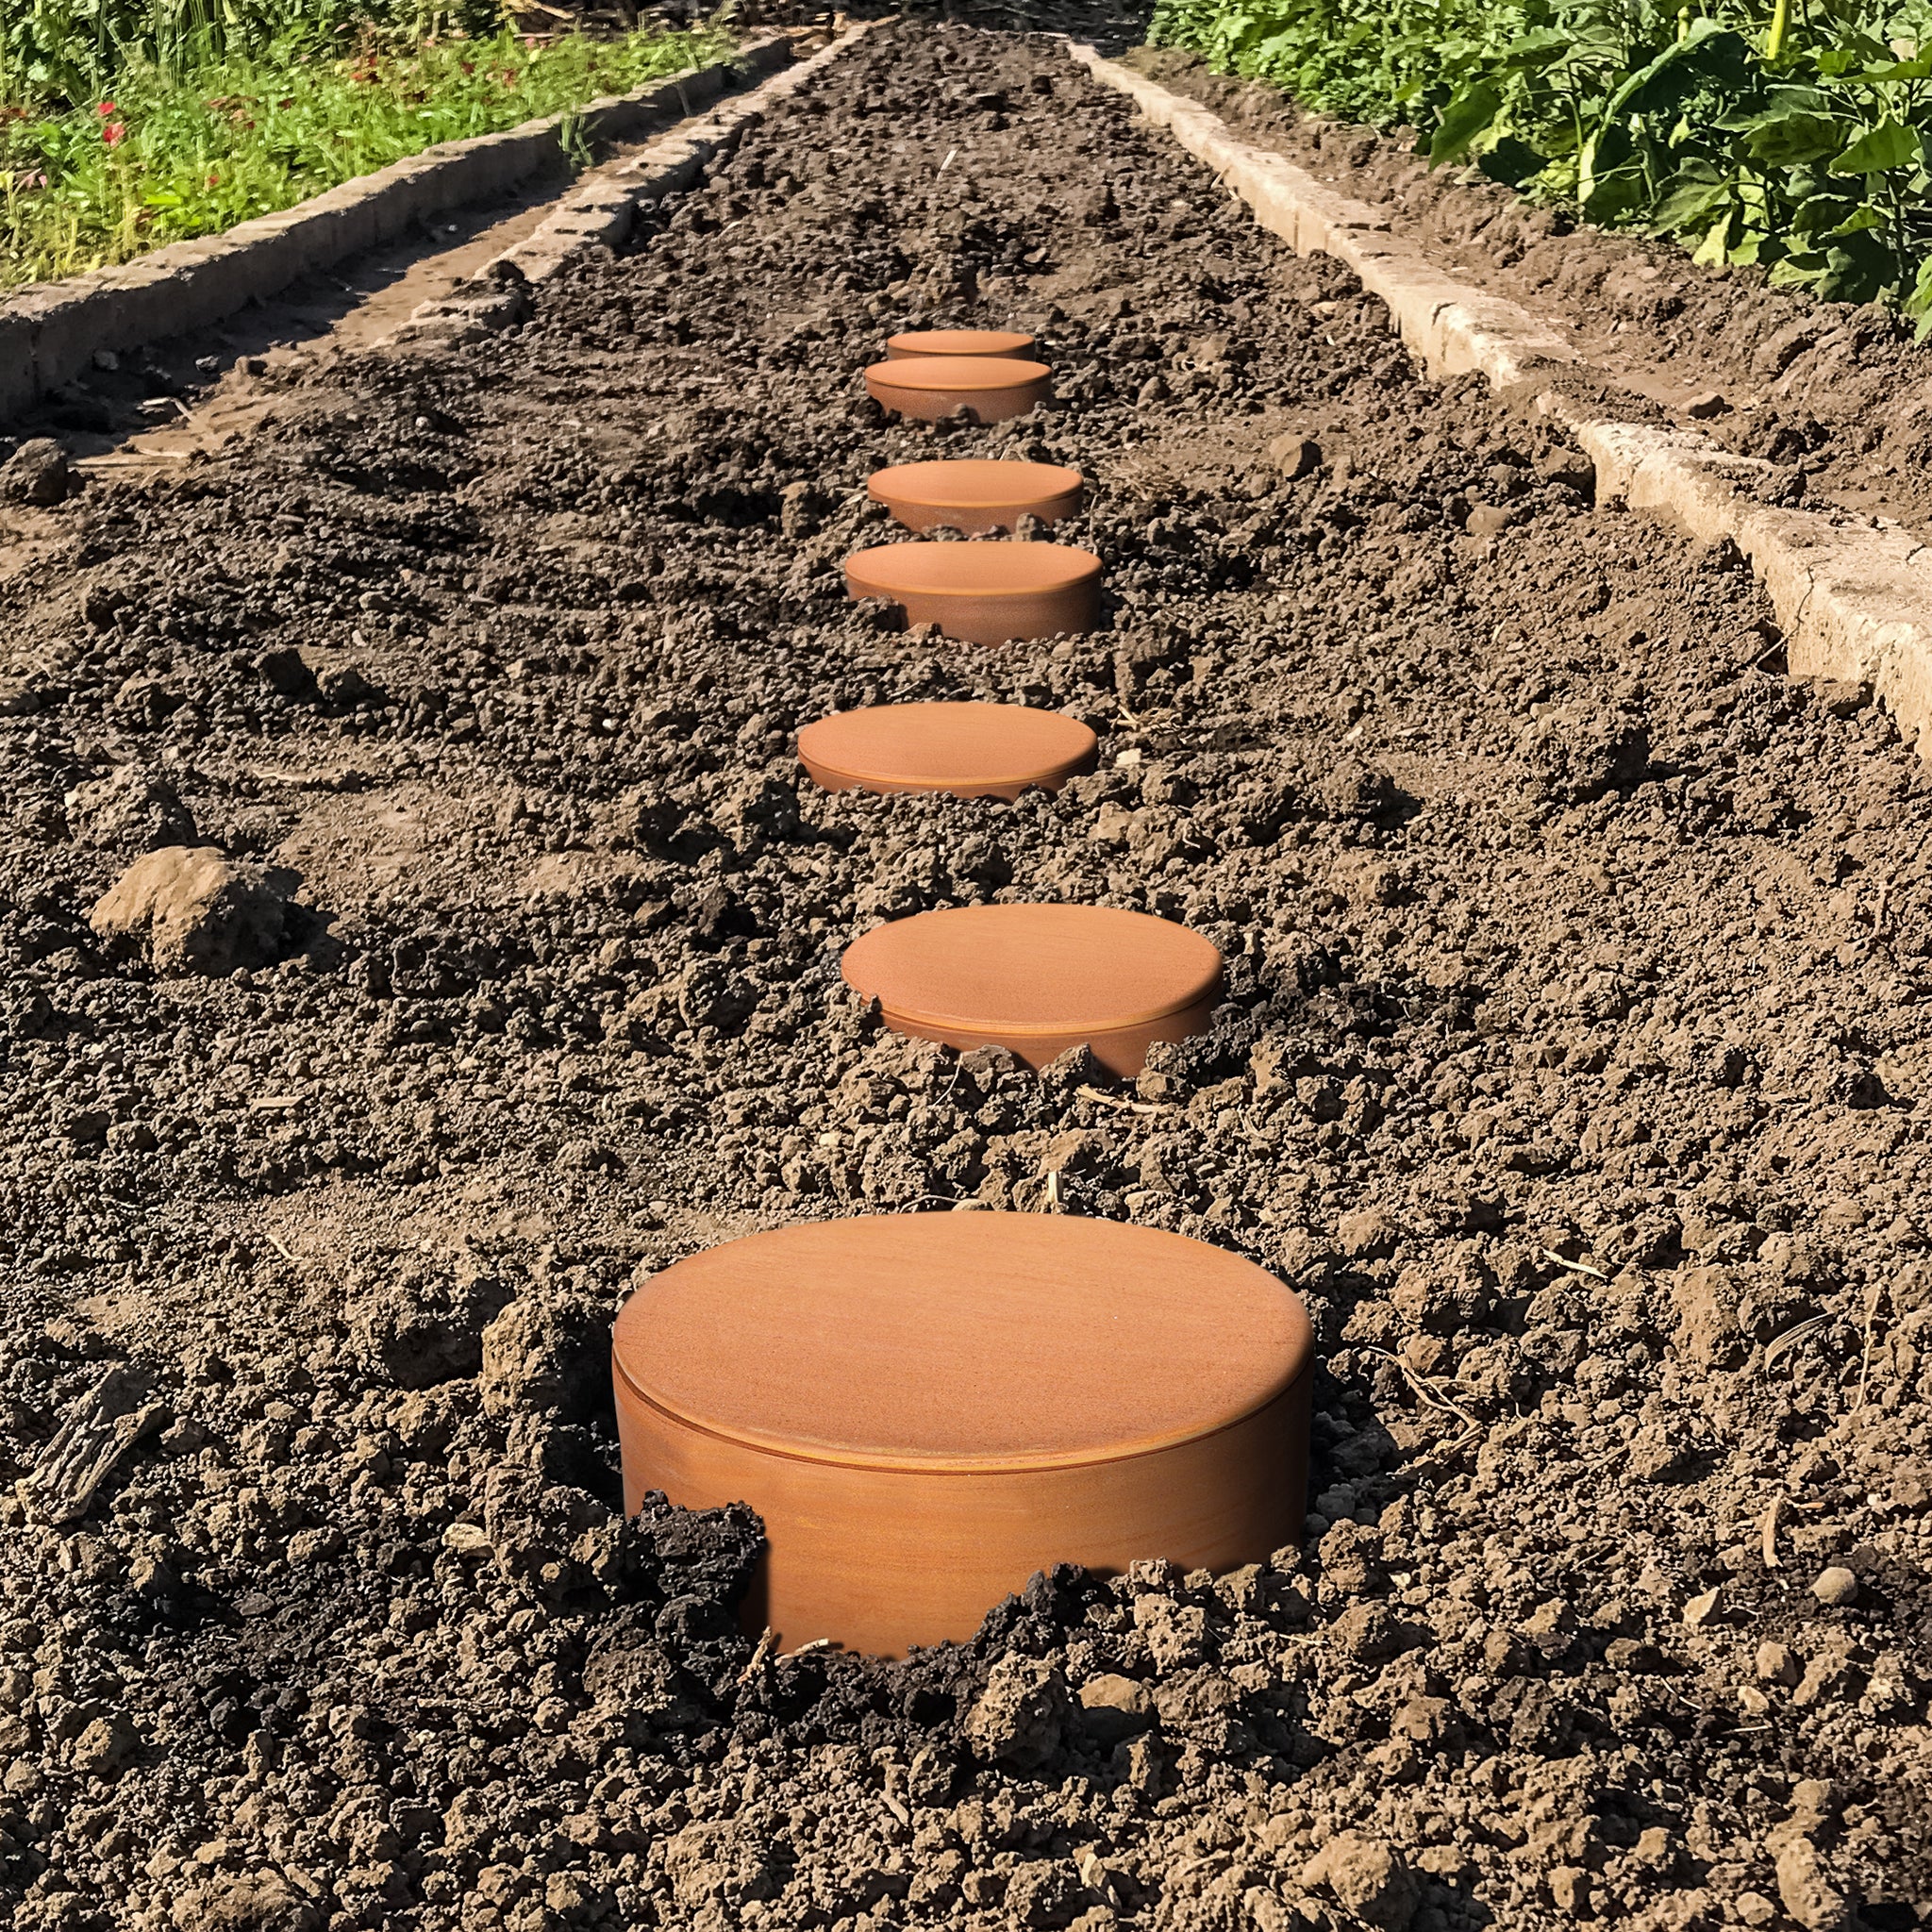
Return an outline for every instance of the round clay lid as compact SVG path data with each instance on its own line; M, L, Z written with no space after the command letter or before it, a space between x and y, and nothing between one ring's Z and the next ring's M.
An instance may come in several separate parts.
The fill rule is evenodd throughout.
M711 1433L807 1459L874 1466L972 1469L1068 1466L1141 1455L1218 1431L1255 1413L1290 1387L1307 1366L1313 1337L1294 1292L1257 1265L1214 1247L1157 1230L1069 1216L989 1212L865 1216L752 1235L679 1261L646 1282L625 1305L615 1324L614 1352L622 1375L648 1403Z
M1061 779L1091 759L1098 744L1090 727L1062 714L1025 707L967 702L936 702L862 708L821 719L800 730L797 748L802 761L857 782L906 790L1012 789Z
M849 985L891 1012L931 1026L1021 1035L1102 1034L1152 1022L1212 997L1221 984L1222 955L1208 939L1174 922L1118 908L1026 903L986 905L924 912L875 927L845 948L841 969Z
M1099 557L1077 547L1041 541L968 541L941 542L913 541L861 549L845 559L848 575L869 594L974 596L1050 593L1098 578L1102 568Z
M873 474L867 491L874 500L891 505L904 502L925 509L1019 513L1036 506L1055 508L1084 488L1085 479L1078 470L1024 461L972 458L898 465Z
M891 359L869 366L864 373L867 381L876 387L923 391L968 392L1013 390L1049 377L1048 366L1035 361L1004 357L942 356Z
M888 340L886 346L889 358L901 358L948 357L1019 357L1034 347L1035 338L1030 334L1009 331L955 329L901 332Z

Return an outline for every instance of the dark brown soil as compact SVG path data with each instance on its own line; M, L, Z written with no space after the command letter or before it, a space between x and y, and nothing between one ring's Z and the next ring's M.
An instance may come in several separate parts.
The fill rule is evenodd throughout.
M1349 195L1391 208L1404 233L1469 282L1524 305L1591 362L1642 396L1698 425L1727 447L1781 466L1770 491L1780 504L1827 503L1932 530L1932 349L1880 308L1820 302L1801 292L1767 289L1761 271L1701 268L1672 243L1576 224L1560 210L1538 208L1471 169L1431 171L1401 129L1387 135L1307 115L1277 89L1213 75L1191 55L1143 49L1130 57L1145 73L1215 108L1248 140L1284 154Z
M1463 385L1428 384L1334 264L1296 260L1051 42L908 26L884 32L771 118L620 260L593 260L511 331L458 350L272 370L259 425L231 458L7 511L0 708L12 805L1 863L0 1901L17 1932L1138 1925L1175 1932L1554 1924L1906 1929L1927 1920L1928 1128L1932 786L1863 691L1795 687L1747 571L1591 497L1588 466ZM827 1654L761 1661L729 1616L756 1541L746 1517L616 1516L607 1327L632 1279L708 1242L800 1218L944 1203L1048 1206L1231 1245L1299 1285L1323 1338L1307 1539L1236 1576L1042 1577L967 1646L889 1668ZM839 949L877 919L996 896L1091 899L1190 920L1227 951L1231 993L1213 1028L1122 1090L1075 1055L1042 1076L884 1036L839 988ZM902 632L841 596L841 557L891 533L861 491L871 467L941 452L1024 454L1087 469L1096 503L1059 533L1108 559L1108 626L1091 638L983 652ZM828 707L928 695L1063 706L1104 732L1099 774L1013 805L819 794L796 778L791 734ZM1039 329L1061 402L997 431L885 426L857 377L891 328L967 319ZM219 899L148 942L97 936L89 913L144 851L204 841L231 862Z

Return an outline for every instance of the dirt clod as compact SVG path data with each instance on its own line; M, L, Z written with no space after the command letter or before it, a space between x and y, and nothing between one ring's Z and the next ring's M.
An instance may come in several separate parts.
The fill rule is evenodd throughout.
M1354 1833L1341 1833L1331 1840L1302 1868L1301 1883L1311 1890L1326 1889L1347 1911L1384 1932L1405 1932L1414 1920L1421 1894L1416 1879L1395 1848L1376 1839Z
M76 488L77 479L70 467L66 450L58 441L49 438L32 438L21 443L0 468L0 500L46 508L61 503Z
M151 852L127 869L89 915L92 930L102 939L143 938L149 961L158 973L220 974L274 959L284 935L288 904L274 874L230 860L214 848L172 845Z

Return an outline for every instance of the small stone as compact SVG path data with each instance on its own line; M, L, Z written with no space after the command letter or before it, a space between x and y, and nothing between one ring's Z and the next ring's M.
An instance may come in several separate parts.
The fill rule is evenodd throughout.
M1821 1604L1838 1608L1855 1604L1859 1594L1858 1579L1850 1569L1840 1566L1831 1566L1822 1572L1811 1585L1812 1594Z
M1024 1861L1012 1872L1004 1903L1008 1923L1019 1927L1058 1927L1068 1925L1079 1910L1083 1889L1079 1878L1070 1862L1050 1857Z
M1591 1915L1591 1886L1590 1875L1586 1869L1571 1866L1558 1866L1550 1873L1548 1882L1552 1901L1560 1911L1574 1917L1587 1917Z
M1341 1651L1363 1663L1380 1663L1400 1653L1408 1641L1397 1619L1384 1603L1374 1600L1356 1604L1336 1619L1330 1630L1333 1641Z
M1759 1927L1770 1924L1777 1915L1778 1908L1772 1901L1757 1891L1744 1891L1733 1901L1733 1910L1741 1923L1751 1927Z
M1534 467L1537 477L1545 484L1567 488L1587 498L1594 493L1595 469L1591 459L1581 453L1558 447L1552 449L1536 460Z
M1728 412L1730 407L1726 398L1718 391L1708 391L1692 397L1685 406L1685 413L1694 420L1702 421L1708 420Z
M1715 1617L1718 1611L1721 1595L1721 1588L1714 1587L1686 1603L1682 1615L1682 1622L1687 1628L1694 1630L1702 1628Z
M264 1871L219 1875L180 1894L175 1901L170 1917L177 1932L314 1932L322 1924L321 1915L276 1873Z
M1677 1846L1669 1828L1661 1826L1651 1826L1641 1832L1632 1854L1633 1859L1658 1870L1673 1868L1677 1860Z
M1344 1254L1355 1259L1385 1256L1393 1250L1399 1236L1399 1229L1392 1216L1380 1208L1364 1208L1342 1216L1337 1225L1337 1241Z
M1759 1680L1790 1687L1798 1683L1801 1673L1797 1659L1787 1644L1775 1641L1766 1641L1759 1645L1755 1657L1755 1668Z
M1508 506L1478 503L1471 507L1465 524L1466 533L1474 537L1488 538L1499 536L1517 521L1516 511Z

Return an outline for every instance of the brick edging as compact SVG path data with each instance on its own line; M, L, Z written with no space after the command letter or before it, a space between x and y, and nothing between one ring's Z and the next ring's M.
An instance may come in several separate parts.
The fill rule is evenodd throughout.
M615 247L627 237L640 205L691 186L713 155L733 143L773 106L798 89L885 21L851 21L840 38L802 61L769 77L757 88L722 105L714 114L665 133L620 168L602 173L573 191L536 230L480 268L469 281L446 296L423 304L385 342L401 345L469 340L519 321L529 312L528 288L556 275L585 248L599 244Z
M668 115L680 119L724 92L784 66L792 57L790 41L777 34L748 44L727 62L678 74L625 95L602 98L575 112L539 119L503 132L441 143L281 211L239 225L218 235L174 243L126 263L22 290L0 303L0 422L88 371L97 351L125 351L223 321L252 300L271 297L310 271L326 268L392 240L420 219L500 194L563 153L562 128L570 121L590 141L618 141L639 134Z
M1389 307L1404 341L1437 375L1474 372L1569 432L1596 465L1598 494L1664 513L1704 541L1727 536L1750 560L1774 607L1792 675L1869 684L1926 758L1932 750L1932 553L1896 525L1860 520L1841 512L1774 509L1757 502L1756 492L1777 470L1769 462L1730 453L1702 432L1619 419L1555 380L1588 375L1591 387L1620 387L1610 374L1594 368L1519 305L1473 288L1437 266L1419 245L1396 233L1385 212L1335 191L1286 158L1241 141L1213 111L1079 42L1069 53L1101 84L1125 95L1248 204L1259 225L1301 253L1323 252L1339 258Z

